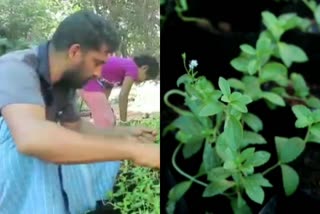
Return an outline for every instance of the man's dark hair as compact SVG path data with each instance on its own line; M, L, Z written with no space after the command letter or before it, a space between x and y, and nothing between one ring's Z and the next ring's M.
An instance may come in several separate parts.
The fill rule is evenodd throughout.
M139 55L141 56L136 56L133 58L135 62L138 66L138 67L142 67L142 66L146 65L149 67L147 71L146 71L148 80L149 79L156 79L159 74L159 64L155 57L154 57L147 55Z
M109 49L113 52L117 50L120 44L120 38L116 30L112 24L101 16L96 14L93 12L85 10L81 10L69 16L62 21L59 25L52 37L51 41L54 47L58 51L62 51L67 50L70 46L74 44L78 44L85 49L90 50L99 50L103 44L108 45Z

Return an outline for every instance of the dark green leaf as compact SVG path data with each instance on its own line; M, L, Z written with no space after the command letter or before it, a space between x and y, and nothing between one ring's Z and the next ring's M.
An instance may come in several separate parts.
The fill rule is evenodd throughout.
M218 158L216 153L215 152L215 151L211 144L207 143L205 143L203 155L203 162L206 172L209 172L212 168L216 167L219 163L217 159Z
M267 52L267 53L270 52L271 46L272 44L271 39L266 36L266 34L260 34L258 39L256 43L257 52L261 55Z
M312 111L312 113L313 123L317 123L320 122L320 109L319 109Z
M243 134L243 140L242 147L244 147L250 144L265 144L267 143L263 136L262 136L259 134L254 132L248 131L244 131Z
M253 130L256 132L261 131L263 128L263 124L260 118L255 115L251 113L246 113L248 114L244 114L243 117L244 122Z
M173 201L177 201L181 199L183 196L188 190L191 187L192 181L184 181L174 186L169 192L168 196L169 200Z
M250 183L252 185L266 187L272 187L272 185L266 178L265 179L261 173L258 173L254 174L245 178L245 183Z
M278 45L279 50L281 58L287 67L290 67L292 63L292 62L296 62L300 63L308 61L308 58L304 51L299 47L295 45L289 44L283 42L279 42Z
M228 142L228 144L231 149L231 150L235 151L239 148L240 148L243 137L243 132L241 123L234 117L233 116L229 116L226 121L224 132L226 133L226 139Z
M275 137L276 148L278 156L279 161L282 163L288 163L294 160L304 151L305 145L304 141L300 138L296 137L290 138L291 139L280 137Z
M264 83L269 81L273 81L277 83L282 86L287 86L288 82L287 73L287 68L283 65L279 63L274 62L270 62L263 66L263 67L261 71L260 80L261 78L261 83Z
M296 95L299 97L307 97L305 96L309 95L309 88L306 83L302 75L301 74L293 73L292 73L290 77L292 81L295 92L295 96Z
M319 123L312 125L310 129L310 133L315 136L315 137L320 138L320 123Z
M279 40L281 36L284 32L284 31L281 27L278 21L276 16L270 12L268 11L264 11L263 13L262 11L262 16L264 25L265 25L275 38L277 40Z
M311 96L313 97L308 98L306 102L307 105L312 108L318 108L320 105L320 99L317 98L317 97Z
M295 126L298 128L303 128L308 126L312 124L313 122L313 116L311 111L306 106L302 105L294 105L292 108L292 110L297 119L295 123Z
M219 77L219 83L218 81L219 87L221 91L224 95L229 96L231 93L230 87L228 81L222 77Z
M240 46L240 49L244 52L251 55L255 55L256 53L255 49L250 45L246 44L244 44Z
M232 60L230 63L234 69L235 69L242 72L247 72L248 65L250 61L248 58L241 56L239 57L238 57Z
M178 87L182 84L188 84L192 82L192 77L190 75L186 74L185 74L181 76L180 76L177 81L177 85Z
M258 63L256 59L253 59L249 62L248 67L248 73L251 75L255 74L257 72L258 68Z
M259 152L255 152L253 156L248 158L247 160L244 164L244 166L250 166L257 167L262 165L268 162L271 156L270 153L263 151L257 151Z
M259 204L262 204L264 199L264 190L259 185L255 185L249 182L245 182L244 187L245 187L245 191L249 198L253 201Z
M200 109L199 116L202 117L206 117L215 115L223 111L224 107L223 104L218 101L212 101L210 102L203 106L204 107Z
M252 157L253 157L255 150L255 148L248 148L244 150L243 150L240 155L239 158L239 162L241 163L246 160Z
M320 143L320 137L317 136L311 133L310 133L307 139L307 142L318 143Z
M191 157L195 154L201 149L202 145L202 140L197 143L187 144L185 144L183 146L183 150L182 150L184 158L186 158L186 159Z
M211 169L208 173L208 180L211 181L224 180L229 177L231 176L232 172L222 167L219 167Z
M203 135L202 137L201 132L203 129L202 125L199 122L195 117L186 116L182 116L178 118L170 125L179 129L180 129L180 135L182 134L187 141L183 143L197 143L202 140L203 140Z
M240 194L238 194L237 198L232 198L231 200L231 204L233 211L234 214L252 214L252 212L250 208Z
M238 101L233 101L235 102L231 102L230 105L235 109L240 112L245 113L249 112L248 111L247 107L242 102Z
M231 87L235 89L243 90L245 89L245 85L240 80L233 78L232 78L228 79L228 80L230 87Z
M276 94L272 92L263 92L262 95L262 97L269 101L270 102L277 105L281 106L285 106L285 102L283 98L277 94Z
M216 180L214 181L213 181L208 185L204 191L202 196L205 197L212 197L216 195L220 194L224 192L230 188L234 186L234 182L229 181L225 180Z
M243 83L244 83L246 87L245 90L245 94L246 94L252 98L254 100L258 98L260 98L261 93L260 84L258 78L257 78L253 76L245 76L243 79Z
M288 196L292 195L296 190L298 186L299 182L299 176L295 170L291 167L287 165L283 164L281 167L283 182L285 193Z
M236 154L233 149L232 151L227 140L226 139L226 133L223 133L218 136L216 144L216 151L219 156L223 161L234 160L236 155Z

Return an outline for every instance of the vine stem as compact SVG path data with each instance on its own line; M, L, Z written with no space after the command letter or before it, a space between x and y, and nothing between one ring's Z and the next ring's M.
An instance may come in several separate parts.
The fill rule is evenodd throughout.
M280 165L280 162L277 163L264 171L262 174L263 175L267 174L268 173L276 168Z
M177 171L179 173L183 176L187 178L193 182L203 186L206 187L209 185L205 183L186 173L178 167L175 160L176 158L176 156L178 152L182 146L182 144L179 144L175 150L173 155L172 158L172 163L174 167Z
M164 103L169 107L175 111L176 113L181 114L190 114L190 112L186 111L183 110L177 107L171 103L169 101L169 96L173 95L175 94L180 95L184 97L186 97L186 93L183 92L183 91L176 89L174 89L169 91L165 94L164 99Z
M310 133L311 126L309 124L306 135L304 139L304 142L307 143Z

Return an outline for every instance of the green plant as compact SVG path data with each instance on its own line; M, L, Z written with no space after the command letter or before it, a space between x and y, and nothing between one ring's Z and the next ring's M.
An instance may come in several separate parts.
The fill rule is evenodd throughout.
M136 214L140 213L147 214L160 214L160 176L159 171L154 170L146 168L134 166L130 162L124 161L121 167L121 172L118 177L115 187L115 191L112 193L108 193L108 197L110 201L114 208L120 210L122 214L129 213ZM133 126L142 126L152 128L159 131L160 127L159 116L154 118L145 119L138 122L134 122ZM159 136L156 143L160 143Z
M303 28L305 24L304 20L293 14L285 14L276 18L272 13L265 11L262 16L266 30L261 33L255 47L248 44L240 45L241 53L238 57L231 61L231 65L238 71L243 73L243 77L239 79L233 78L227 80L220 76L217 87L203 76L197 76L195 69L197 62L191 61L188 69L186 63L186 54L182 55L187 74L181 76L177 81L177 86L184 85L184 90L173 89L167 92L164 98L166 105L180 115L165 130L164 135L169 131L175 131L175 137L179 143L172 158L172 163L175 169L187 179L171 189L168 196L167 213L173 213L176 203L194 183L205 187L202 197L211 197L221 194L229 198L233 209L235 213L251 213L250 209L243 197L244 193L254 202L262 204L264 200L264 188L269 188L273 186L264 176L280 165L286 196L294 193L299 183L299 177L297 173L289 164L297 158L303 151L307 142L320 142L320 119L320 109L314 109L319 106L320 100L309 93L309 89L302 75L293 72L288 78L288 68L294 63L302 63L308 60L307 56L302 49L295 45L281 41L281 37L285 31L295 28ZM251 103L263 99L271 109L285 106L286 102L299 101L300 105L293 105L292 110L297 119L295 126L299 128L307 128L305 138L296 137L286 138L279 136L275 136L274 141L277 152L278 162L274 165L262 172L257 172L256 168L265 165L269 160L271 156L270 152L256 149L255 145L267 143L264 137L259 133L263 128L263 121L256 115L249 112L247 106ZM180 149L185 159L189 158L199 152L203 147L202 162L199 166L199 172L195 175L189 175L176 165L175 158ZM168 98L173 95L178 95L184 98L184 105L188 109L182 109L172 104ZM294 92L289 93L288 89Z
M11 51L22 49L28 48L29 46L29 45L25 40L21 39L13 41L8 39L4 37L2 39L0 36L0 55L2 55Z
M305 4L312 12L315 19L316 23L319 28L320 24L320 5L314 0L302 0Z

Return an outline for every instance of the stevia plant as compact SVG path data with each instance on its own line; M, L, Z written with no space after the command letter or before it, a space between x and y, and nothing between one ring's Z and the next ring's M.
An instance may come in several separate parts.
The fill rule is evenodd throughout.
M262 204L264 199L264 192L263 188L272 187L271 183L263 176L278 166L281 167L285 193L290 196L296 189L299 182L298 174L287 164L294 160L303 152L306 142L312 141L319 142L320 131L319 126L320 110L312 111L303 105L296 105L292 107L293 111L297 118L296 127L301 128L309 127L305 138L294 137L290 138L274 137L279 161L273 166L263 172L255 172L255 168L263 165L270 160L270 152L255 149L254 145L267 143L259 133L263 128L263 122L255 115L248 112L247 105L252 102L250 96L232 90L226 79L219 77L218 89L204 77L196 77L193 72L179 78L178 83L185 85L185 91L175 90L168 92L165 98L165 103L179 114L178 118L168 127L166 131L177 130L176 139L180 142L172 158L173 165L178 172L185 176L188 180L180 183L171 190L169 195L168 212L173 213L175 202L180 199L193 183L201 185L206 187L202 197L212 197L218 194L222 194L229 198L235 213L248 213L250 209L242 197L245 193L249 198L255 202ZM198 152L204 146L203 160L199 167L199 174L192 176L187 174L175 164L176 155L181 149L184 157L189 158ZM190 110L183 110L171 104L168 98L174 94L184 96L185 104ZM244 124L248 125L252 130L244 130ZM199 180L204 174L207 181Z
M241 53L238 57L231 61L231 65L238 71L243 73L243 77L239 79L233 78L227 80L220 76L217 87L204 76L197 76L196 67L196 61L191 61L188 68L186 64L186 54L182 54L183 60L187 73L181 76L177 81L177 87L184 85L184 90L174 89L167 92L164 99L165 104L179 115L165 130L164 134L174 130L176 139L179 143L172 157L172 163L174 168L187 179L171 189L168 196L167 213L174 213L175 204L188 190L193 185L201 185L205 187L202 197L213 197L217 195L223 195L228 198L235 213L252 213L244 198L244 193L253 201L260 204L264 203L264 188L271 188L272 184L265 178L265 174L271 171L277 167L281 167L284 191L287 196L294 193L299 183L299 177L297 173L289 164L297 158L303 151L307 142L320 142L320 118L319 99L311 95L309 88L302 75L297 73L288 74L288 68L294 63L302 63L308 60L307 56L302 49L295 45L281 41L281 37L287 30L305 26L304 21L293 14L286 14L276 18L272 13L266 11L262 13L263 22L266 28L260 35L255 48L247 44L240 45ZM257 172L256 168L264 165L270 160L271 154L267 151L257 149L256 145L268 143L260 133L263 128L263 121L256 115L248 111L248 104L263 99L271 109L285 106L289 101L298 100L300 104L292 106L292 111L297 119L295 123L296 128L307 128L306 136L302 138L295 136L289 138L275 136L274 141L277 153L278 162L274 165L262 172ZM195 175L190 175L185 172L177 165L175 160L178 152L182 151L183 156L187 159L200 152L203 147L202 161L199 165L199 172ZM173 95L183 96L184 100L184 105L188 109L182 109L172 104L168 99ZM291 88L291 94L287 90Z

